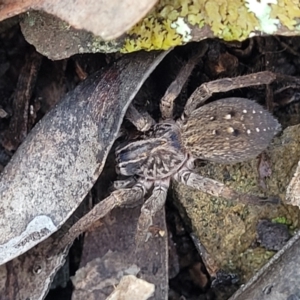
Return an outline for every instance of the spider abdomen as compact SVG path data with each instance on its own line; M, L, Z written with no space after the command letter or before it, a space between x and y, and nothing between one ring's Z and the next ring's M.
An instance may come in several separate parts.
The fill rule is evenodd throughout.
M187 150L196 158L198 158L223 163L232 163L244 161L253 158L265 150L276 133L278 133L281 127L277 120L267 111L261 106L255 102L248 99L240 98L225 98L203 106L194 111L181 127L182 131L182 141Z

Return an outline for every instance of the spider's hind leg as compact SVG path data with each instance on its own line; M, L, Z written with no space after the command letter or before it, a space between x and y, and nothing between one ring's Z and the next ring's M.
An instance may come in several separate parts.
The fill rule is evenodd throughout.
M193 111L204 104L214 93L227 92L232 90L239 89L246 87L268 84L272 83L276 78L275 74L266 70L261 72L255 73L247 75L240 76L232 78L223 78L204 83L199 86L192 94L188 100L185 107L184 112L185 117L189 117Z
M247 204L262 205L267 203L278 204L281 200L277 197L270 197L266 199L253 195L244 193L240 193L228 187L222 183L215 180L204 177L198 174L193 172L186 168L184 168L174 175L174 179L179 182L202 191L213 196L220 197L225 198L223 199L231 200Z

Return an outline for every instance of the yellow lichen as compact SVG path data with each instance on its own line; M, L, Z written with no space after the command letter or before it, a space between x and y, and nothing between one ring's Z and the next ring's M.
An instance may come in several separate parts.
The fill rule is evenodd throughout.
M130 52L142 49L149 50L167 49L177 45L181 45L193 40L199 40L199 33L193 36L194 30L200 31L206 24L211 31L211 36L215 36L227 40L242 40L248 37L254 31L262 31L267 33L271 33L277 30L281 24L285 26L290 30L299 30L299 19L300 17L299 0L160 0L148 15L131 29L127 34L122 52Z
M282 24L282 25L286 26L289 30L294 30L294 29L297 24L299 25L299 21L300 15L300 1L298 0L278 0L278 1L277 5L272 5L271 16L273 18L278 18Z

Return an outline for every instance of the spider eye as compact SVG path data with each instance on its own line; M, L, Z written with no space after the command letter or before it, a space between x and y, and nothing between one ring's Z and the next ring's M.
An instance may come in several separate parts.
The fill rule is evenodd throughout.
M241 132L237 129L234 129L234 131L232 133L233 136L237 137L240 133Z

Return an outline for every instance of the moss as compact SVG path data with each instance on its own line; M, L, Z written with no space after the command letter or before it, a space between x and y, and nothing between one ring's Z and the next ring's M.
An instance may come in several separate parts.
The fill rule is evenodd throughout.
M279 217L274 218L271 220L273 223L277 223L287 225L291 224L290 223L287 219L287 218L283 216L279 216Z
M173 184L173 190L174 202L193 231L216 263L221 269L238 274L242 278L242 282L246 282L274 253L263 248L255 246L256 234L256 227L259 220L267 219L288 224L290 231L299 227L299 208L284 204L286 187L291 179L300 157L300 142L299 125L286 128L280 137L275 137L267 152L272 170L272 175L265 179L267 188L260 187L257 169L257 159L233 165L221 165L216 163L208 162L196 171L201 175L215 179L240 192L268 197L273 195L278 196L283 200L281 205L247 205L210 196L200 191L192 189L180 184Z

